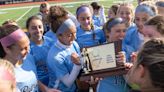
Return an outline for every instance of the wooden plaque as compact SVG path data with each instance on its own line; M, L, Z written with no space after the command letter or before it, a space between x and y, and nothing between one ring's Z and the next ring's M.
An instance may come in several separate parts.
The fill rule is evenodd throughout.
M121 51L122 48L121 43L122 45L121 41L116 41L118 42L110 43L109 43L101 45L85 48L83 49L82 53L84 61L84 64L83 71L80 77L80 80L85 81L85 80L89 80L90 78L90 76L97 77L101 77L101 78L113 75L125 74L126 73L125 68L124 66L119 66L117 65L115 55L120 51Z
M114 43L107 43L109 44L105 44L101 45L88 48L85 48L88 55L88 59L89 59L91 65L91 69L92 71L105 69L107 68L111 68L116 67L116 63L115 60L116 62L115 58L115 54Z

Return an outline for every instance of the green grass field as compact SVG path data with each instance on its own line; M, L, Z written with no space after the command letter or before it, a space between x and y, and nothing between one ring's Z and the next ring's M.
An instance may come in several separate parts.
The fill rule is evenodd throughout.
M25 23L28 17L34 15L38 13L39 9L39 7L38 9L39 5L35 5L37 4L29 6L18 7L2 8L0 10L0 25L5 21L9 19L11 19L16 20L20 27L24 28L25 27ZM89 0L76 0L76 3L70 2L72 3L58 3L58 4L63 6L69 11L74 14L75 14L76 8L82 4L84 3L89 4L93 1ZM121 0L97 0L100 4L101 6L102 4L105 8L105 12L107 15L107 10L108 10L107 8L111 6L113 3L117 3L115 2L118 1L116 2L121 1ZM50 3L50 5L55 5L54 3ZM133 3L136 4L136 2Z

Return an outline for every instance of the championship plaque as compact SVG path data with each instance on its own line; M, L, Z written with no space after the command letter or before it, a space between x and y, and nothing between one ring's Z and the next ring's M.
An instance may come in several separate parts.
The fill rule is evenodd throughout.
M82 54L84 62L83 71L80 77L80 80L83 81L90 80L91 75L92 76L95 77L99 77L101 78L113 75L117 75L124 74L126 73L125 68L124 66L118 65L117 66L116 58L115 58L117 53L120 51L121 51L122 46L120 45L122 44L121 41L119 41L112 43L108 43L101 45L85 48L82 50Z

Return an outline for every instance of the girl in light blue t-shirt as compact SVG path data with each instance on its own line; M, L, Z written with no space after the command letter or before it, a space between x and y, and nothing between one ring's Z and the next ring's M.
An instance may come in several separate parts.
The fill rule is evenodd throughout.
M30 42L30 54L34 57L35 61L35 63L37 70L37 75L39 80L43 83L48 86L49 79L47 65L46 61L48 52L53 43L53 42L50 38L43 36L44 30L43 24L42 20L38 17L36 16L33 16L29 17L26 23L26 27L28 30Z
M76 11L77 20L78 20L80 24L77 28L77 31L76 40L80 47L81 48L93 46L101 44L105 42L106 41L104 33L100 28L94 25L93 26L92 19L92 15L90 7L86 5L81 5L83 6L78 7Z
M76 92L77 88L75 82L79 73L81 69L81 59L79 58L80 56L80 49L78 45L75 41L76 33L76 27L72 20L68 18L68 12L61 6L52 6L51 9L49 17L51 21L51 25L52 31L56 34L57 40L54 45L53 45L49 51L47 59L49 74L50 79L49 81L49 85L47 85L51 88L55 88L59 89L63 92ZM61 13L58 13L59 12Z

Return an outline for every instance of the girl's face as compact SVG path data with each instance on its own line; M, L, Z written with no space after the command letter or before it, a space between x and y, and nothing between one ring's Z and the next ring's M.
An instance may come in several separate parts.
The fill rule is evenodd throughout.
M63 43L65 45L70 46L73 42L75 40L76 34L76 28L77 27L73 26L68 29L62 34L58 36L58 38L62 44Z
M140 82L141 68L141 66L137 66L137 61L135 61L133 66L128 72L126 76L126 81L127 79L128 85L129 83L131 87L133 84L139 84Z
M108 14L108 18L114 18L116 16L114 12L110 9L109 8Z
M51 7L48 6L44 8L42 8L41 12L45 15L47 15L49 12L49 8Z
M42 40L42 38L44 30L42 21L38 19L35 19L31 20L31 21L29 25L28 31L30 34L30 39L37 40L38 41Z
M141 34L142 32L142 30L145 23L150 17L147 13L143 12L139 12L135 14L135 22L138 28L138 30Z
M109 32L109 37L108 41L110 42L119 41L117 40L122 40L125 36L126 27L125 24L121 23L123 24L118 24L112 27L110 33Z
M26 36L23 37L19 39L21 40L18 41L9 48L8 49L6 53L12 60L18 62L16 61L20 61L24 60L29 51L29 42L30 44L28 37Z
M91 28L92 16L91 12L87 11L80 13L77 17L78 20L82 29L86 30L90 30Z
M155 26L151 25L145 25L142 31L145 38L158 38L163 36L157 31L157 30Z
M152 80L151 80L149 71L147 67L147 66L140 64L138 66L138 61L135 61L133 66L128 72L126 75L126 79L128 84L131 84L129 85L133 88L131 89L136 89L141 90L145 88L148 88L149 86L149 88L153 86L152 84Z
M127 23L129 26L132 21L133 16L132 9L130 7L126 6L120 6L120 9L118 13L118 17L121 17L125 23Z
M93 11L94 15L99 15L100 9L94 9Z

